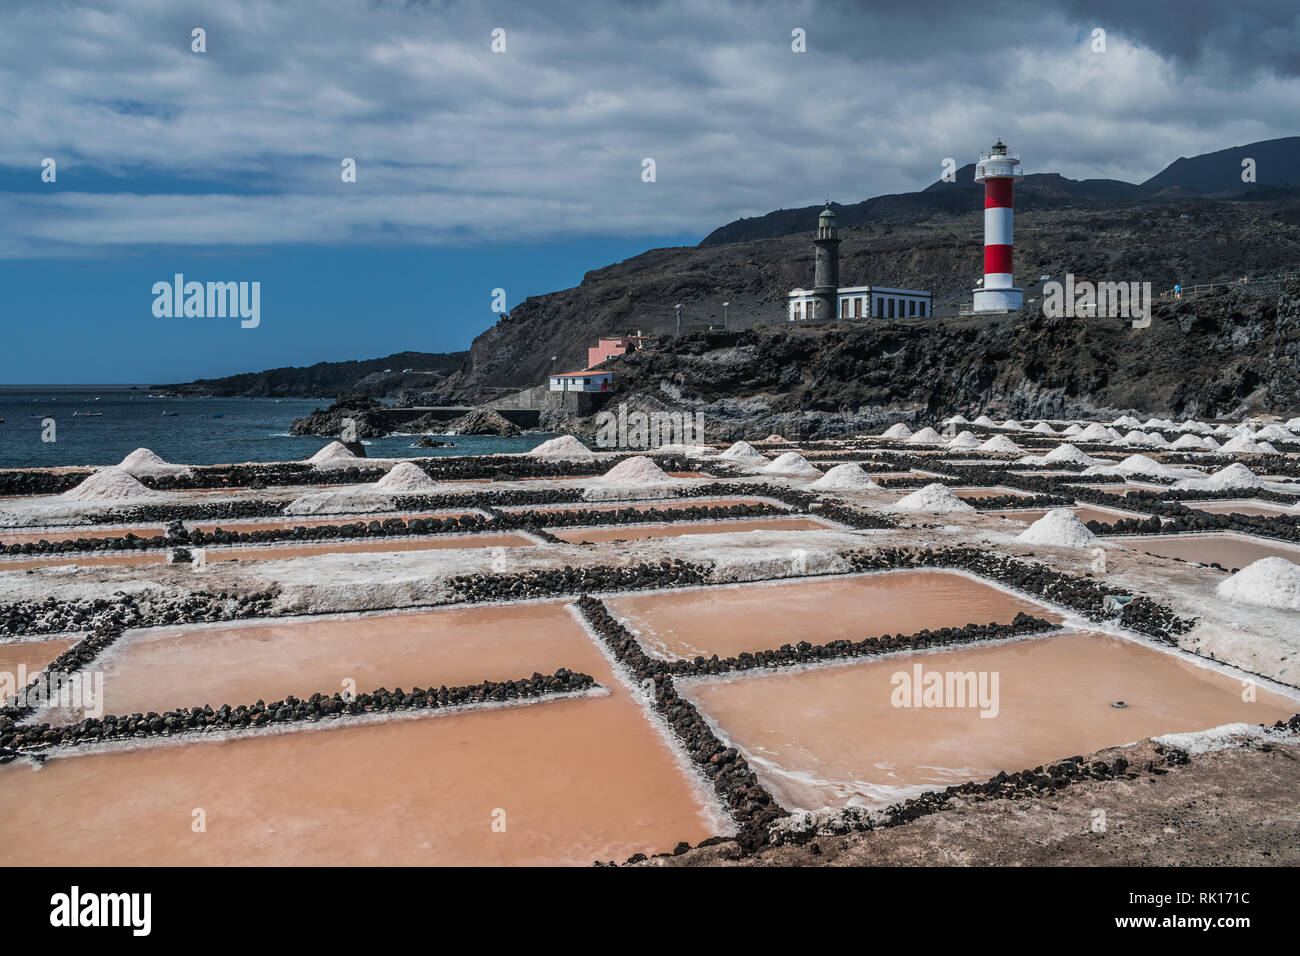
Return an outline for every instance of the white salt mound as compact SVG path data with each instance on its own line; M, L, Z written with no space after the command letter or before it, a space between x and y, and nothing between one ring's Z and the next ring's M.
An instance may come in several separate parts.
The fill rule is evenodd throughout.
M784 437L778 434L773 433L766 437L763 441L767 443L785 444L789 442Z
M77 485L61 494L60 499L76 501L110 501L150 496L152 492L129 473L118 468L106 468L94 472Z
M1042 434L1051 435L1056 435L1057 432L1048 422L1044 421L1033 426L1031 431Z
M1201 449L1205 449L1204 439L1194 434L1183 434L1170 445L1172 449L1180 450L1192 448Z
M1009 420L1004 421L1000 427L1004 429L1015 430L1025 430L1023 425L1018 421L1009 419Z
M591 459L595 457L595 453L573 435L562 435L543 442L528 453L532 457L547 459Z
M927 445L932 445L943 444L943 439L936 430L930 427L926 427L906 438L906 444Z
M1266 557L1250 564L1220 583L1216 590L1219 596L1233 602L1300 612L1300 566L1280 557Z
M1091 465L1098 464L1101 460L1092 458L1071 443L1066 442L1048 452L1043 458L1044 462L1050 464L1070 464Z
M1084 429L1079 424L1070 424L1062 433L1063 435L1071 437L1079 435Z
M1110 432L1104 425L1097 423L1092 423L1085 428L1075 436L1081 441L1105 441L1111 438Z
M437 484L429 475L416 465L410 462L400 462L392 468L389 472L376 482L374 487L389 492L418 492L436 488Z
M952 449L977 449L980 445L980 441L972 432L965 430L958 435L948 441L945 447Z
M743 440L736 442L721 453L720 457L726 459L743 463L765 463L769 460L763 455L751 444Z
M981 427L997 427L995 421L994 421L986 415L981 415L971 423L971 424Z
M149 449L141 447L128 454L117 467L126 470L134 468L155 468L159 466L169 466L167 462Z
M906 424L900 422L895 424L882 433L881 437L886 439L897 440L904 440L910 438L913 434Z
M1156 445L1153 436L1140 431L1134 430L1130 430L1118 443L1131 446L1148 447Z
M1146 456L1139 454L1134 454L1121 461L1115 468L1122 473L1129 474L1136 474L1168 478L1180 475L1178 470L1162 464Z
M170 464L149 449L141 447L135 450L126 456L116 468L133 475L188 474L191 470L183 465Z
M309 463L317 463L353 459L358 457L339 441L336 440L328 444L308 459Z
M603 475L604 481L634 484L661 484L676 481L665 472L652 460L645 456L635 456L619 463Z
M821 491L844 491L877 488L878 486L863 470L857 463L844 463L835 466L828 470L825 475L809 485L810 489Z
M1289 431L1296 433L1300 433L1300 417L1290 419L1286 422L1284 427Z
M800 454L792 451L781 455L761 469L764 473L806 477L821 477L823 473L810 463Z
M1260 443L1243 435L1237 435L1222 445L1220 451L1235 453L1264 453L1268 451L1267 443Z
M1023 454L1024 450L1008 437L1004 435L995 435L979 445L979 450L992 453L1013 454Z
M958 413L944 420L941 424L946 425L962 425L969 424L969 422L962 414Z
M975 508L958 497L946 486L940 483L935 483L925 486L901 499L892 506L893 511L939 513L950 512L973 512Z
M1277 441L1292 442L1296 441L1296 436L1287 429L1277 424L1268 424L1256 433L1255 438L1257 440Z
M1246 488L1253 489L1262 488L1265 483L1244 464L1238 462L1229 465L1210 476L1205 482L1209 486L1216 489L1239 489Z
M1064 508L1053 509L1017 536L1016 540L1024 543L1058 547L1079 548L1086 547L1096 542L1096 537L1077 516L1074 512Z

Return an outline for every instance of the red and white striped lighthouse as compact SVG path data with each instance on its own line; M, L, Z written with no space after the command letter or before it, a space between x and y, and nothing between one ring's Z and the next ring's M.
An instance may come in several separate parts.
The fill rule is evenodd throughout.
M1023 306L1023 290L1014 286L1013 269L1013 235L1014 183L1022 181L1024 176L1017 170L1021 159L1009 154L1007 147L999 139L988 153L981 153L975 172L975 182L985 183L984 278L981 288L975 290L973 308L975 312L996 312L1021 310Z

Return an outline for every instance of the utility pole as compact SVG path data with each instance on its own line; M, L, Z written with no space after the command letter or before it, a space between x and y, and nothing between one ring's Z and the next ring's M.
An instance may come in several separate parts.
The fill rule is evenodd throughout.
M723 305L724 311L724 329L725 331L728 327L727 310L730 302L724 301Z
M676 336L680 336L681 324L681 312L682 304L675 304L676 320Z

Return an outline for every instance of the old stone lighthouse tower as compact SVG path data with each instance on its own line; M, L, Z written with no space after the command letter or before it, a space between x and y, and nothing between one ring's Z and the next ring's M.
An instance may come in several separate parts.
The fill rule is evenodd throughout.
M831 208L829 201L819 216L815 241L815 265L814 286L812 291L813 319L830 321L837 318L839 281L838 247L840 242L836 222L836 215Z

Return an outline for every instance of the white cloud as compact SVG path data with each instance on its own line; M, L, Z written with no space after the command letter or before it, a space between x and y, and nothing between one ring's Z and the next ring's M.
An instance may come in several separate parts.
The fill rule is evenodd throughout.
M1142 180L1176 157L1297 131L1300 81L1293 75L1237 66L1233 49L1195 49L1174 35L1168 57L1151 48L1153 34L1113 18L1105 55L1087 49L1087 20L1034 3L1008 4L995 19L977 4L941 2L874 13L836 4L781 5L725 0L613 5L508 4L486 11L467 3L430 4L225 0L183 11L155 0L16 5L0 13L0 164L37 184L41 156L59 159L58 185L0 196L7 231L0 255L43 255L92 246L400 241L439 243L599 234L703 233L733 218L832 197L848 202L933 182L945 155L966 163L997 134L1022 153L1027 170ZM160 176L225 182L266 195L151 195ZM80 192L79 174L123 173L118 192ZM339 182L339 160L358 160L358 183ZM208 53L190 53L190 28L208 31ZM508 53L489 52L490 30L507 29ZM807 29L809 53L790 52L790 30ZM641 183L641 159L655 157L659 182Z

